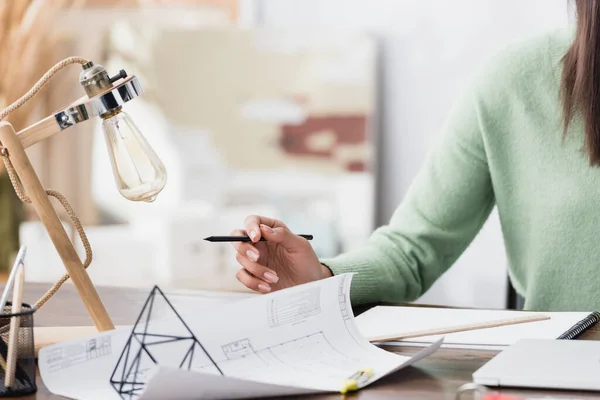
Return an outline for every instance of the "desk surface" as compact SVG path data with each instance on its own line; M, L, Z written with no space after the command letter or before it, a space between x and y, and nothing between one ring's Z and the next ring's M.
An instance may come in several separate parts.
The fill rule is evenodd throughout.
M410 367L381 380L349 398L364 400L369 399L453 399L457 390L462 384L470 382L472 373L496 354L488 351L441 349L433 355ZM35 326L70 326L93 325L73 286L66 283L57 294L35 314ZM98 291L115 325L126 325L131 324L140 311L149 291L136 289L128 290L113 288L99 287ZM599 393L525 391L504 390L506 394L541 397L547 395L564 399L576 397L580 399L599 398ZM49 286L31 283L26 286L23 302L34 303ZM38 394L19 399L58 399L63 397L51 395L38 375ZM408 356L418 349L391 347L387 350ZM600 340L600 330L597 328L586 333L582 339ZM317 400L326 399L340 399L340 394L312 396L308 398ZM296 399L301 397L293 397L289 399Z

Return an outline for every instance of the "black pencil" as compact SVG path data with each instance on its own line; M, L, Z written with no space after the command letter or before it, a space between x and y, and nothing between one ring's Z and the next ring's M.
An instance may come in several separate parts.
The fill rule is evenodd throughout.
M250 237L246 236L211 236L203 239L210 242L251 242ZM300 234L299 236L307 240L313 240L313 235ZM266 241L265 237L261 237L259 241Z

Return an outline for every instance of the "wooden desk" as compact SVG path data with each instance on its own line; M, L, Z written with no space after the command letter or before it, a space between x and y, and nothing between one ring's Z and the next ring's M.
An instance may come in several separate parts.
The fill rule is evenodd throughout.
M414 365L379 381L365 389L346 398L363 400L374 399L454 399L456 391L462 384L470 382L472 373L496 354L488 351L441 349L438 352ZM87 314L73 286L67 284L49 302L35 314L35 326L71 326L92 325L92 321ZM138 314L149 291L137 289L126 291L120 288L111 288L99 287L98 290L115 325L128 325L133 323ZM589 393L503 390L506 394L541 397L547 395L563 399L576 397L580 399L599 398L600 393ZM30 283L26 287L24 302L34 303L48 286ZM23 397L19 399L58 399L63 397L51 395L38 375L38 393L33 396ZM402 347L389 347L388 350L405 355L411 355L419 349ZM340 394L310 396L309 399L321 400L325 399L340 400ZM600 340L600 331L596 328L585 335L583 339ZM298 399L301 397L290 397L290 399ZM463 396L466 400L473 397Z

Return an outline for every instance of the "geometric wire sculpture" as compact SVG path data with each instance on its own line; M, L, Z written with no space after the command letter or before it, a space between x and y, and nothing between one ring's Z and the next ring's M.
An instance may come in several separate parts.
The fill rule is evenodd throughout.
M148 378L148 373L155 365L163 365L191 370L194 366L200 368L206 368L208 359L208 366L213 367L223 376L223 373L164 294L158 287L154 286L140 313L112 374L110 380L113 387L122 398L132 399L137 398L146 385ZM161 316L165 320L160 322ZM202 353L207 358L201 357Z

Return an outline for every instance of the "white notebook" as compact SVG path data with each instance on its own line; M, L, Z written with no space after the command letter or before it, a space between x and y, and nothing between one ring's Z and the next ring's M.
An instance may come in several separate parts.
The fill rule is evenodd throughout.
M385 335L391 335L470 324L482 323L490 321L503 320L532 314L539 315L548 315L550 319L541 321L461 332L451 333L444 335L420 337L384 343L388 345L421 346L431 344L444 336L443 347L485 349L502 349L513 344L522 339L555 339L568 330L574 325L588 316L592 312L538 312L532 313L520 311L504 310L481 310L416 307L377 306L356 317L356 322L361 332L366 338L370 338Z

